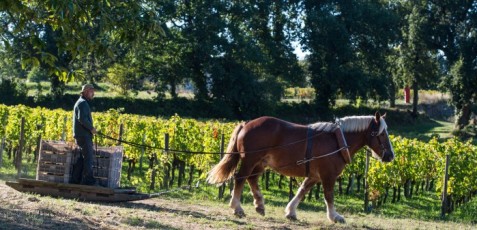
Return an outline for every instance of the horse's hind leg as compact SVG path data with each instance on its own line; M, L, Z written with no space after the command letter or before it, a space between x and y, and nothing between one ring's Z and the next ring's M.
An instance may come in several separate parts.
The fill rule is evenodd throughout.
M328 180L326 181L322 181L322 183L324 191L325 202L327 207L327 216L329 220L336 223L337 222L343 223L345 222L345 218L335 211L334 204L334 194L333 187L334 189L335 180Z
M297 193L293 199L289 202L285 210L286 216L288 219L295 220L297 219L296 214L296 209L299 204L303 198L310 190L319 180L320 179L316 178L307 177L303 182L299 189L298 189Z
M240 167L239 171L235 176L234 184L234 188L232 192L232 196L230 202L230 207L234 210L234 214L239 217L244 217L245 215L244 211L241 206L240 198L244 187L245 181L251 174L254 168L256 163L249 163L252 161L245 162L242 159L242 163Z
M265 215L264 199L262 194L261 193L258 185L258 181L259 177L262 173L264 171L264 167L260 165L253 170L252 174L247 180L254 198L254 204L256 212L262 215Z

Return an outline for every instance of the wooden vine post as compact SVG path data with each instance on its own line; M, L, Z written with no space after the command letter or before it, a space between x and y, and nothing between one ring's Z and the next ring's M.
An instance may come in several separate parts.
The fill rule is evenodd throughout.
M39 152L41 147L42 133L43 132L39 132L39 134L37 138L36 147L34 154L34 157L33 162L36 162L38 158ZM37 130L41 130L43 127L43 125L39 125L41 124L37 125Z
M5 144L5 138L6 137L2 138L0 145L0 169L2 166L3 156L3 152Z
M447 191L449 175L448 176L448 171L450 160L450 155L447 154L446 157L446 162L445 166L444 179L442 195L441 200L441 218L444 218L447 210L448 204L448 200Z
M369 212L369 186L367 181L369 168L370 154L369 150L367 148L366 153L365 171L364 178L365 176L364 185L364 212Z
M21 177L22 161L22 154L24 139L24 133L25 119L23 116L21 120L20 134L19 147L18 151L16 155L15 161L15 165L17 169L17 179Z
M220 158L221 160L224 156L224 134L222 134L221 137L220 154ZM224 194L225 188L225 183L223 184L219 187L219 197L217 198L222 199Z
M62 133L61 141L65 141L66 139L66 128L67 120L67 116L64 116L63 130Z
M117 144L120 145L122 141L122 138L124 130L123 124L120 124L119 131L119 135Z
M144 144L145 146L146 133L144 133L142 139L142 143L143 147L141 149L141 155L139 161L139 169L141 175L143 172L143 158L145 151L145 149Z

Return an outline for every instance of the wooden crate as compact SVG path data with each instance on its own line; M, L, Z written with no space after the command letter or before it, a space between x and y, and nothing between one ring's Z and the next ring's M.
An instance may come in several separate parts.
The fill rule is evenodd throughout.
M60 183L68 183L72 173L73 166L80 155L81 154L77 145L77 144L60 141L48 141L42 140L38 161L36 179L46 181ZM95 151L93 159L93 175L99 182L102 186L114 189L120 187L120 181L123 153L123 146L102 147L99 146L94 148Z
M37 175L36 180L46 181L48 182L63 183L68 184L70 180L70 174L54 174L50 173L38 172Z
M60 183L68 183L71 175L72 164L74 152L76 145L62 141L52 141L42 140L41 143L38 158L37 170L36 179L46 181Z
M98 146L95 150L95 156L93 160L93 174L98 181L103 186L110 188L116 188L120 187L120 182L122 163L123 155L123 151L124 151L122 146L102 147Z

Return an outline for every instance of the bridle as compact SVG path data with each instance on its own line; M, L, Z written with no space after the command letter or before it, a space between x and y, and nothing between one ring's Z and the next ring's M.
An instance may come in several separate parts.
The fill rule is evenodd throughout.
M378 123L373 120L370 125L371 126L370 129L371 130L369 135L368 142L370 145L372 137L373 138L376 137L381 150L381 156L379 156L381 160L383 159L384 155L388 149L389 148L386 148L382 141L380 137L385 134L387 135L388 134L386 129L383 130L383 132L379 133L379 123Z

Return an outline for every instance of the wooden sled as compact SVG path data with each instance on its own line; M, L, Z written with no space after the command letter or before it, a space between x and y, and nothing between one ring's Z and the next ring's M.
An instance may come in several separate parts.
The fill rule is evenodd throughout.
M7 181L6 184L16 190L22 192L27 192L47 196L66 198L71 199L77 199L81 201L108 202L119 202L141 200L154 197L150 194L137 193L135 188L119 188L115 189L104 187L59 183L21 178L16 181Z

